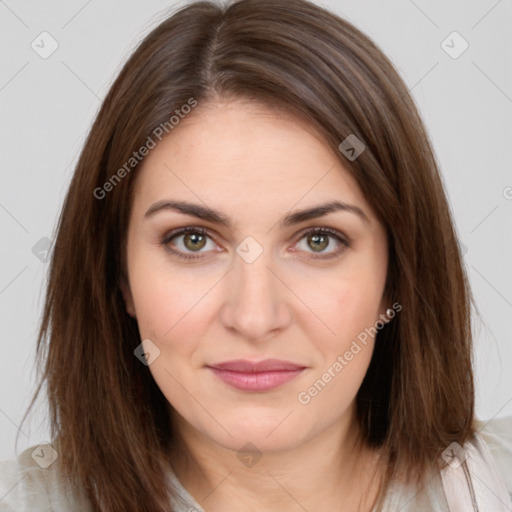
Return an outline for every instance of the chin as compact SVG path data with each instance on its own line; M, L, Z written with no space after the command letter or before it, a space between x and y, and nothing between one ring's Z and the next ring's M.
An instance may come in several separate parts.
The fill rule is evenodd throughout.
M232 422L224 421L222 425L226 430L217 426L214 431L209 430L208 433L202 432L217 443L228 449L238 452L243 447L249 443L253 445L258 450L262 452L277 452L293 448L305 441L307 433L303 433L299 430L299 426L287 420L283 421L287 414L284 414L280 417L264 417L260 418L254 417L250 420L246 420L242 422Z

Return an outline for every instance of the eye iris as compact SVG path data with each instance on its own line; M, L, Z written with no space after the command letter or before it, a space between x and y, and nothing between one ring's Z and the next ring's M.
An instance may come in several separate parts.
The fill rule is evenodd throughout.
M328 238L326 235L318 234L314 234L309 236L308 237L308 243L313 250L318 251L316 250L321 251L325 249L328 245L329 243Z
M206 238L204 235L195 233L188 233L184 235L184 243L187 248L194 251L203 248L206 242Z

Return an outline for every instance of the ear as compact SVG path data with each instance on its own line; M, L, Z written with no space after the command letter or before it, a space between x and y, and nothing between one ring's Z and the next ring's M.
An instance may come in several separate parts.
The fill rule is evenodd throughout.
M124 275L121 279L119 284L121 291L125 304L127 313L134 318L136 318L135 309L132 295L130 289L129 285Z

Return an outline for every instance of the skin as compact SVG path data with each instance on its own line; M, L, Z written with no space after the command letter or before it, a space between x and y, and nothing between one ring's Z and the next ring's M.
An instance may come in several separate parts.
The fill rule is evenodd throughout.
M376 484L370 485L369 474L379 475L375 452L355 443L359 433L355 418L355 398L371 359L374 341L370 336L367 345L306 405L296 398L327 371L365 328L375 325L390 305L383 295L389 255L385 230L353 178L341 164L335 148L330 148L312 128L289 115L241 100L219 101L199 106L147 155L137 173L127 238L127 280L121 283L128 314L137 319L142 339L150 339L161 352L148 368L168 401L170 415L183 442L175 445L171 461L178 477L195 499L208 511L318 510L321 499L322 508L350 510L370 510L376 495ZM233 359L263 360L269 358L288 360L307 368L295 379L269 392L247 392L231 388L205 366ZM168 209L145 218L146 211L159 200L187 201L219 210L234 223L231 228ZM357 206L366 214L367 222L351 212L339 211L283 228L279 223L286 214L336 200ZM161 238L177 228L201 226L211 233L204 246L185 245L185 235L179 235L166 246L198 258L186 261L168 252ZM306 232L313 227L334 229L351 242L346 248L330 236L319 251ZM250 264L238 255L235 249L250 235L264 251ZM236 454L249 441L263 456L249 468ZM331 258L314 259L319 254Z

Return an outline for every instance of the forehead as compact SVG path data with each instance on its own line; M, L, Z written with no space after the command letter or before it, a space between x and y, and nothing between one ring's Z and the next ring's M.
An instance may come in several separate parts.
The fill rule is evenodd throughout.
M179 123L145 158L137 171L134 200L142 206L163 199L184 197L226 207L226 200L234 207L238 205L248 210L255 203L281 212L299 202L304 206L313 201L337 199L369 208L356 181L342 165L339 157L315 129L302 120L282 111L275 111L263 105L240 101L230 101L199 106Z

